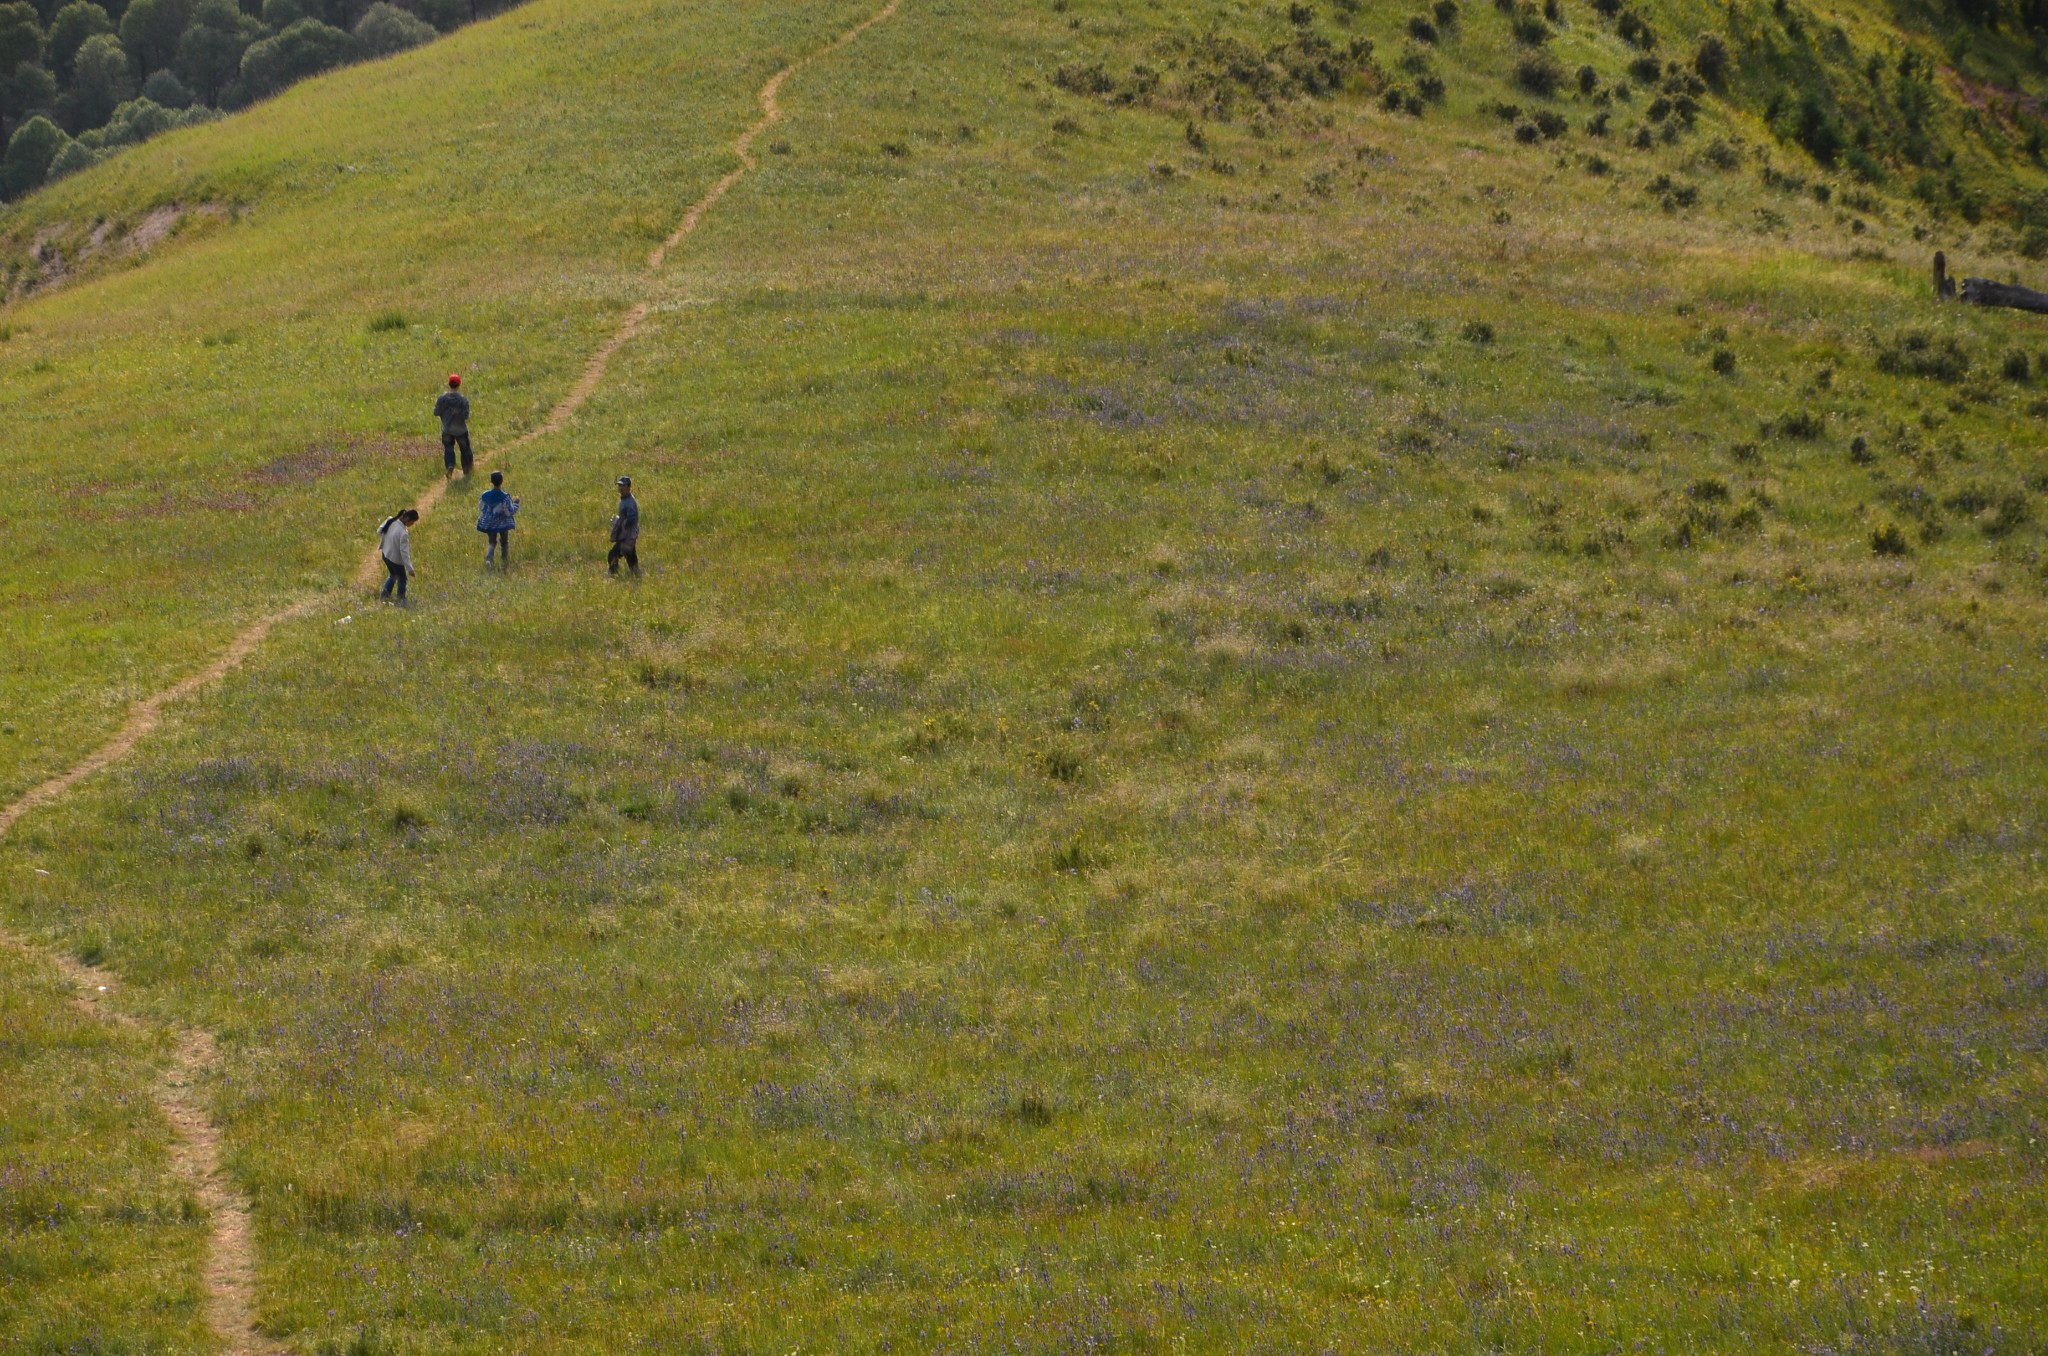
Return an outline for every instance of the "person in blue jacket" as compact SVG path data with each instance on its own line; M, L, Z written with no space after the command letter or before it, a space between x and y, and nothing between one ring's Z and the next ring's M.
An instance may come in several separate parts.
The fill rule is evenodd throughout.
M503 489L504 472L494 470L490 475L491 488L481 496L477 530L487 535L489 545L485 562L488 567L497 559L506 567L510 562L509 534L516 526L516 516L520 502Z

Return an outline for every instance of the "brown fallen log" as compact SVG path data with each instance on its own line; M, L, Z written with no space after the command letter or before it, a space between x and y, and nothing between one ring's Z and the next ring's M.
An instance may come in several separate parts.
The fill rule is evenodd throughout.
M1963 278L1960 290L1960 299L1965 303L2022 310L2037 313L2048 314L2048 293L2013 284L2000 283L1986 278Z

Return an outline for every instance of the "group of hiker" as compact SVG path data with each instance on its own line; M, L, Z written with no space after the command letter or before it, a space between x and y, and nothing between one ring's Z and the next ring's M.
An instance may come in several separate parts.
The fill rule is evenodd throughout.
M407 605L408 584L417 573L412 554L410 529L421 517L417 509L407 508L386 518L378 530L380 555L388 575L378 596L401 606ZM474 455L468 427L470 403L461 390L462 377L451 373L446 388L435 401L434 414L441 420L445 475L453 477L459 462L465 480L474 473ZM505 490L503 471L490 472L490 488L480 496L477 531L487 537L486 566L510 567L510 536L515 529L521 501ZM617 576L622 561L636 578L640 572L637 550L640 526L639 508L630 476L620 475L615 482L619 498L610 529L609 573Z

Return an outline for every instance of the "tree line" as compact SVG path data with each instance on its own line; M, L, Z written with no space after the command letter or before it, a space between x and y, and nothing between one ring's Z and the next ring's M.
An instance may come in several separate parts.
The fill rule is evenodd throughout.
M4 0L0 10L0 200L15 198L63 175L87 167L122 146L239 108L314 74L356 61L389 55L511 6L518 0Z

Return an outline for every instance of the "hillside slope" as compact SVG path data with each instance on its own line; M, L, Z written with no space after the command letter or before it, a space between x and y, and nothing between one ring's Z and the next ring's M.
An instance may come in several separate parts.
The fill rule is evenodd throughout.
M915 3L795 84L761 161L654 283L655 315L574 422L507 463L526 504L512 572L487 575L460 496L419 529L420 603L406 615L338 596L112 770L0 841L0 909L15 927L119 969L138 1008L217 1032L228 1063L214 1103L257 1221L263 1325L295 1350L1501 1349L2038 1350L2043 1260L2042 573L2038 318L1931 305L1924 255L1943 244L1973 271L2022 272L2029 159L1942 122L1961 191L1911 195L1910 159L1872 137L1875 183L1777 140L1737 42L1726 98L1635 77L1620 20L1567 8L1546 43L1569 82L1532 94L1508 14L1467 9L1408 54L1407 10ZM479 76L399 63L319 82L243 119L168 139L60 186L10 230L202 200L251 204L134 265L15 305L0 360L13 624L14 785L34 780L254 612L346 578L376 517L438 468L432 447L321 457L412 433L440 375L463 366L508 433L564 389L634 291L638 256L719 170L765 73L864 14L831 4L701 9L542 2L435 48ZM35 1209L10 1212L6 1280L54 1276L9 1321L24 1344L195 1348L190 1312L132 1299L194 1266L175 1217L112 1200L8 1104L9 1131L45 1164ZM613 586L599 563L612 476L641 483L648 577ZM105 1115L93 1151L145 1202L153 1132ZM120 1104L144 1053L111 1047L71 1105ZM458 143L491 225L447 216L438 189ZM1664 61L1713 20L1675 9L1646 11ZM35 509L76 482L94 541ZM1924 41L1850 13L1853 53ZM28 1068L69 1036L42 1019L9 1053ZM376 148L439 135L452 149L411 162ZM695 71L695 96L620 74ZM88 1231L98 1265L57 1266Z

